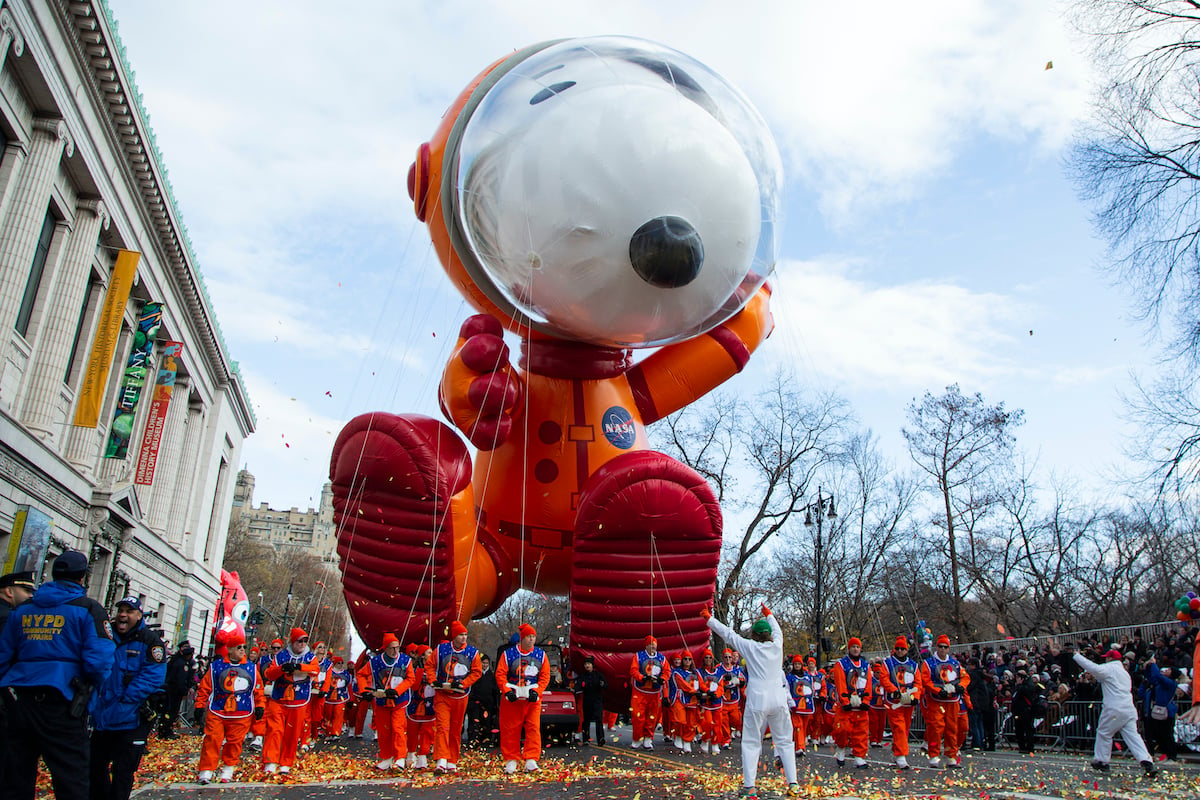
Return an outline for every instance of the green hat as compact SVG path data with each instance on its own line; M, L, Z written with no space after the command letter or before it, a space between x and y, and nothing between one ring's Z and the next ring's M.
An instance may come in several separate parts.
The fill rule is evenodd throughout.
M765 618L757 620L753 624L751 630L753 634L768 634L772 633L771 625Z

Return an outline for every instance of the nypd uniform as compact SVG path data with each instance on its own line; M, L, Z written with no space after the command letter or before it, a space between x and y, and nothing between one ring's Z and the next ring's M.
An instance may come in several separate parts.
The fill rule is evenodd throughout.
M108 678L94 693L91 704L93 727L91 742L91 772L90 795L93 800L125 800L131 793L135 774L146 747L146 740L152 726L152 719L142 713L143 706L150 695L158 690L164 681L167 667L164 644L158 634L146 626L144 619L139 621L125 633L114 633L116 653L114 667ZM139 612L143 610L137 597L126 597L117 604Z
M0 637L0 692L8 709L8 731L1 748L6 781L0 786L0 800L26 800L34 796L39 756L50 771L55 798L62 800L84 800L88 797L90 750L85 707L71 703L84 686L102 686L114 667L114 646L107 612L96 602L86 596L82 582L89 566L83 553L68 550L57 558L52 569L52 581L41 586L29 601L12 612Z

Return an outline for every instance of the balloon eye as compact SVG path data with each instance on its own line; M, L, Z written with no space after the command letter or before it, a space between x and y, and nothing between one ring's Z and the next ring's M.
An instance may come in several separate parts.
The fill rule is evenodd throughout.
M576 81L563 81L551 85L537 92L529 101L530 105L536 105L576 85Z

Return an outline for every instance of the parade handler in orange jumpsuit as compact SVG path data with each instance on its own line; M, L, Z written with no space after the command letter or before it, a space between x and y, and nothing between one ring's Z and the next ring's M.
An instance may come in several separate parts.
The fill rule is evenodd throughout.
M954 769L958 767L960 707L959 698L969 684L969 676L955 657L950 654L950 640L944 633L937 638L935 653L924 660L921 665L921 676L922 688L927 702L925 706L929 763L929 767L938 768L943 765L942 754L946 768Z
M833 682L837 697L834 733L836 748L835 756L839 767L844 765L846 750L849 749L854 757L856 768L867 769L866 757L868 750L869 722L869 703L872 687L872 671L869 662L861 656L861 640L852 636L847 643L848 654L837 661L833 668Z
M783 667L783 636L781 628L768 608L762 605L763 618L758 620L751 627L751 639L746 639L718 620L705 607L700 613L709 628L717 633L725 642L735 645L746 661L747 682L741 753L744 791L749 794L754 793L759 759L765 730L770 727L776 753L782 762L789 796L799 796L800 788L797 782L795 758L786 682Z
M382 644L382 651L374 656L358 671L357 678L360 698L372 703L379 751L379 760L376 765L378 770L403 769L407 745L407 728L406 711L411 698L411 689L418 681L410 658L401 652L399 640L394 634L385 634Z
M510 775L516 772L519 760L523 755L525 771L530 772L537 771L541 752L540 718L541 714L540 698L550 681L549 663L545 652L535 646L536 630L528 624L523 624L518 628L519 642L501 653L496 672L496 680L503 699L500 704L501 754L505 761L504 771ZM525 738L523 749L521 743L522 731Z
M241 755L244 742L254 720L263 718L265 711L264 684L256 662L246 660L245 634L236 631L226 634L227 659L215 658L201 680L196 695L195 708L204 721L198 723L204 730L198 777L198 783L209 784L214 776L214 769L221 763L219 779L222 783L230 782Z
M319 665L314 654L308 647L309 635L301 628L292 628L289 637L289 646L274 656L268 665L264 677L273 682L271 698L274 702L268 709L267 735L263 750L264 772L288 774L295 763L299 743L307 717L312 681L318 675Z
M631 747L653 749L653 736L662 708L663 686L668 673L665 657L657 651L657 639L649 634L644 641L644 649L635 654L631 661L629 673L632 690L631 704L632 736Z
M876 677L884 689L888 721L892 731L892 750L896 765L902 770L912 769L906 760L909 750L909 734L911 727L914 705L921 698L921 681L918 663L908 657L908 645L906 637L900 635L895 641L893 651L876 670Z
M432 659L427 660L425 667L427 681L435 690L433 703L435 718L433 756L436 761L435 772L455 772L460 754L462 729L468 703L469 690L482 674L481 658L477 649L467 643L468 629L456 619L450 625L451 641L439 644Z

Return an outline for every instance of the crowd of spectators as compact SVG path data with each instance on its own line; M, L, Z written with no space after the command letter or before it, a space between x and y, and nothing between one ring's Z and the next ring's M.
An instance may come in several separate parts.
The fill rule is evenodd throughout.
M1082 669L1067 650L1053 656L1047 642L1027 642L996 646L974 645L956 655L971 673L970 695L974 708L971 714L972 747L993 750L1005 712L1010 712L1018 723L1027 716L1036 722L1035 735L1054 735L1060 719L1070 714L1081 739L1093 732L1101 701L1101 690L1094 677ZM1176 711L1186 707L1191 694L1193 652L1198 630L1178 628L1145 639L1138 630L1111 640L1099 638L1060 636L1061 643L1073 645L1073 650L1098 663L1109 651L1118 650L1132 679L1136 704L1149 733L1152 729L1162 735L1147 738L1152 752L1158 749L1160 757L1176 758L1175 740L1167 735L1167 727L1173 728ZM1013 730L1019 748L1027 752L1033 751L1033 741L1025 742L1019 730ZM1154 718L1156 705L1168 709L1170 725Z

